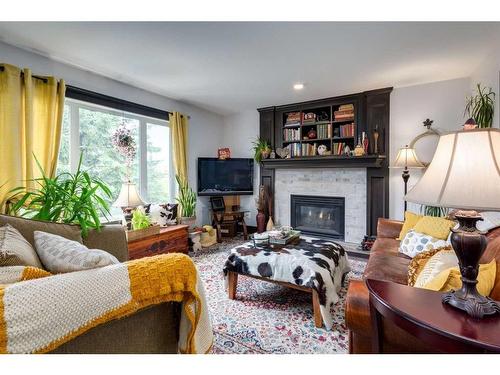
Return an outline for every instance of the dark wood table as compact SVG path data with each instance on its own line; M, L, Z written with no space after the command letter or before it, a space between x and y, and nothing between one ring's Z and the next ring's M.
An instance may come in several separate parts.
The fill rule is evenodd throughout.
M241 225L243 229L243 234L244 240L248 240L248 232L244 217L248 211L244 210L231 210L219 211L211 210L212 214L212 226L215 226L217 230L217 242L222 242L222 235L221 226L227 221L234 222L238 225Z
M188 225L179 224L177 225L161 228L159 233L149 236L128 242L129 259L136 259L144 257L177 252L188 254Z
M373 350L377 353L383 353L383 317L427 344L436 351L447 353L500 353L500 315L491 316L480 320L474 319L465 313L441 302L442 293L384 281L367 279L366 282L369 292L372 323Z

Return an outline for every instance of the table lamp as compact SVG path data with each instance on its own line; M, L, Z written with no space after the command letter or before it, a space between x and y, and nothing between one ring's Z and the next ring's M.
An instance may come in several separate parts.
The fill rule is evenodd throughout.
M467 210L500 210L500 129L487 128L459 131L441 135L433 158L424 175L405 197L407 201L434 206ZM455 216L459 223L459 227L452 230L451 243L459 261L462 284L461 290L448 292L443 295L443 302L465 311L474 318L500 313L500 304L479 294L476 287L479 268L479 261L485 249L487 242L485 235L477 230L475 223L483 218L475 211L458 211Z
M124 215L129 230L129 225L132 215L132 210L136 207L146 204L146 203L141 197L137 190L136 184L129 181L123 183L117 200L113 204L113 206L122 208Z
M397 156L391 168L404 168L402 176L404 183L404 194L407 195L407 184L410 177L409 168L425 168L425 165L419 161L414 148L410 148L407 144L406 146L399 149ZM405 199L404 204L404 210L406 213L407 207L407 202Z

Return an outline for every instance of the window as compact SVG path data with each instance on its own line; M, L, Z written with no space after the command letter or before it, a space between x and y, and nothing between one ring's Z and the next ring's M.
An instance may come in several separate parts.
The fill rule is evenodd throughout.
M163 203L172 201L172 195L174 183L170 143L170 131L168 122L148 117L67 98L65 103L60 150L58 161L57 172L76 171L81 152L83 156L82 165L84 169L90 171L92 175L101 179L110 187L113 197L107 200L111 205L117 197L126 175L126 167L122 157L113 146L111 138L116 129L124 124L130 130L137 143L137 153L132 165L131 178L138 186L142 197L149 203ZM111 213L119 213L118 209L113 209Z

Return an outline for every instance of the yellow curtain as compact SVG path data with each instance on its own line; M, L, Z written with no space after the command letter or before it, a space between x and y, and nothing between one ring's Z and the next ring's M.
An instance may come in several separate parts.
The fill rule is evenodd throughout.
M188 176L187 171L187 153L188 131L188 123L187 116L183 115L178 112L175 112L169 115L169 119L172 136L175 174L180 177L181 181L187 181Z
M55 172L59 150L64 106L65 85L63 80L58 81L55 77L33 77L30 69L22 69L6 64L0 64L0 208L7 195L8 191L17 186L34 187L32 179L40 177L40 172L35 160L34 155L38 159L46 175L53 176Z

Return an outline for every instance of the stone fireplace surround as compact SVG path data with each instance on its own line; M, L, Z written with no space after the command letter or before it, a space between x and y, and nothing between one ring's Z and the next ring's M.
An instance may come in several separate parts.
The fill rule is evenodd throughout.
M277 169L275 175L275 215L276 222L282 225L290 225L290 219L291 211L290 202L292 194L319 196L345 197L345 242L360 243L366 233L367 181L366 168L353 168L341 169L331 168L327 169L311 168L302 168L300 169Z

